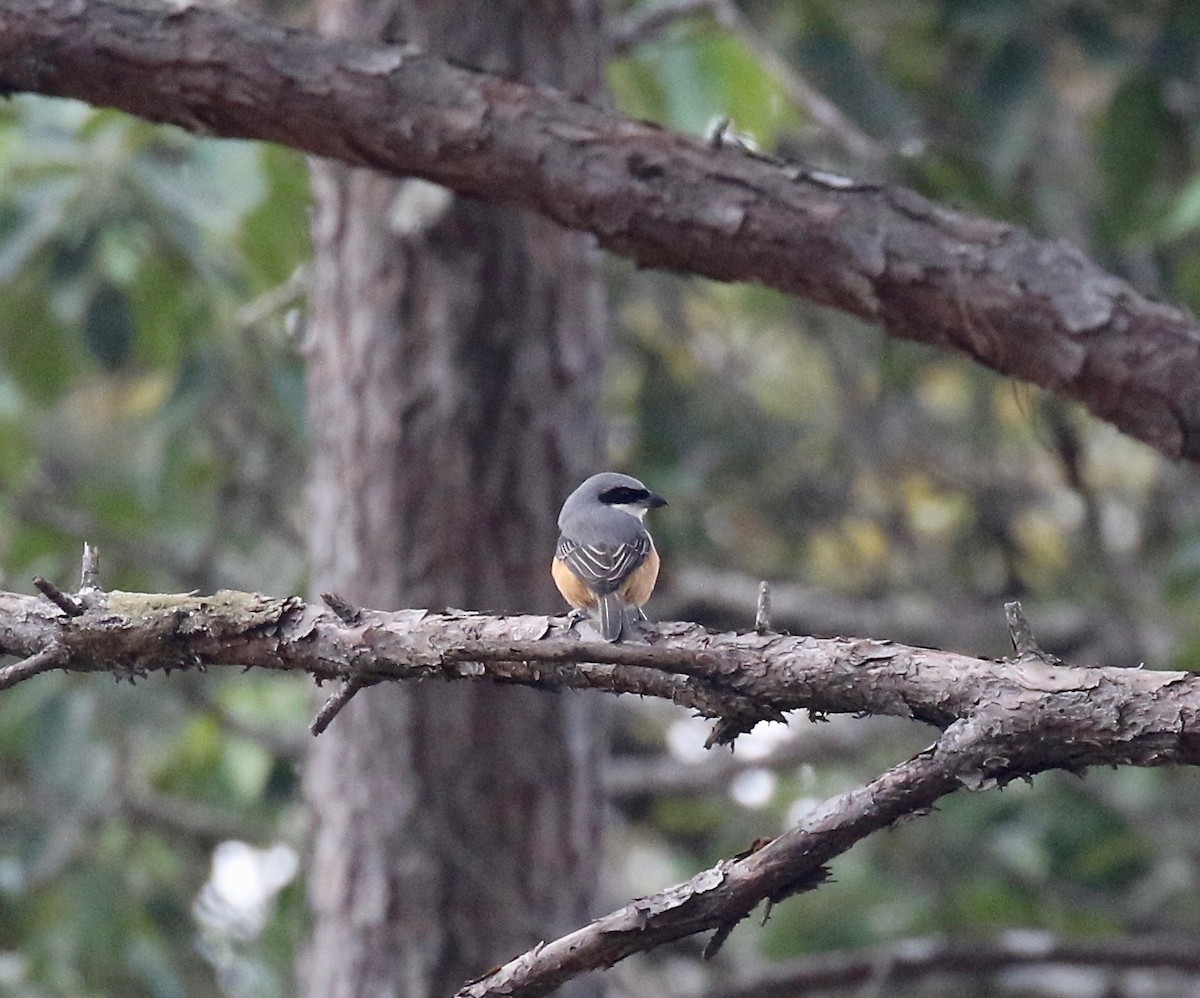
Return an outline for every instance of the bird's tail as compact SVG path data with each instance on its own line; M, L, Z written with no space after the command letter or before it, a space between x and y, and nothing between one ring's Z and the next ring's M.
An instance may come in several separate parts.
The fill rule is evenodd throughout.
M619 593L613 592L599 595L597 607L600 633L603 639L608 642L615 642L620 639L625 623L625 608L624 601Z

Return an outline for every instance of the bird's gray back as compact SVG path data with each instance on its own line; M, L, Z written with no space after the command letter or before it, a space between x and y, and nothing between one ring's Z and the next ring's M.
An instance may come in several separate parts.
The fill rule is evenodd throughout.
M576 543L593 546L614 547L632 542L649 535L645 526L638 518L626 512L593 501L581 503L572 509L565 506L559 524L562 533Z

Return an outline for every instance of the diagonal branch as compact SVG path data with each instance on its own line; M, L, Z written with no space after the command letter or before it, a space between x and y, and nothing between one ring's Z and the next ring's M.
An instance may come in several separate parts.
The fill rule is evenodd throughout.
M825 175L604 112L563 94L455 66L407 47L338 40L258 23L235 10L193 6L138 7L112 0L0 0L0 89L73 97L208 134L268 140L356 165L429 179L463 194L538 211L565 226L593 232L601 245L644 266L680 270L722 280L756 281L883 325L890 334L958 350L1001 373L1030 381L1085 404L1094 414L1172 457L1200 461L1200 323L1180 309L1150 301L1066 244L1036 239L1023 229L946 209L908 190Z
M502 995L514 998L536 998L589 971L610 966L627 957L677 939L710 930L722 933L751 913L761 901L774 902L820 885L828 875L824 865L867 835L923 810L960 786L948 760L930 749L884 773L874 781L827 800L800 824L751 854L722 862L683 883L632 903L548 944L543 944L459 990L457 998L490 998Z
M583 640L568 619L534 615L499 617L461 611L331 609L299 600L225 591L205 596L93 591L70 618L44 598L0 592L0 653L26 657L3 673L17 683L47 668L136 676L224 664L298 672L359 687L389 680L480 681L521 684L543 689L589 689L663 697L719 720L715 740L729 740L761 719L793 710L879 714L918 719L943 729L935 745L858 789L836 796L780 838L530 952L465 988L463 995L539 995L580 974L683 936L711 930L710 952L760 902L774 903L822 882L825 863L877 829L928 810L936 800L960 787L984 789L1055 767L1075 771L1096 764L1151 766L1200 763L1200 677L1132 668L1075 668L1029 650L1015 661L995 661L878 640L719 632L684 623L643 627L638 639L615 645Z
M1011 710L1001 701L949 726L934 745L872 781L826 801L795 828L747 855L727 860L685 882L627 906L549 944L542 944L462 988L456 998L537 998L584 973L612 965L625 957L701 931L715 931L704 955L711 955L733 927L763 901L769 906L792 895L819 886L828 875L824 865L873 832L928 812L939 799L960 788L987 789L1055 767L1039 742L1046 732L1029 728L1029 718Z

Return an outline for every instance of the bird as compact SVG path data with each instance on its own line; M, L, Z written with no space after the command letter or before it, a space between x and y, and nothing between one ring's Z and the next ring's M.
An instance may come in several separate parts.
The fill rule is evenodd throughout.
M653 591L661 561L644 521L647 510L668 505L666 500L629 475L604 471L585 480L566 498L558 518L560 533L551 567L552 577L562 597L577 611L587 611L595 616L601 637L608 642L619 642L627 622L627 610L632 608L644 619L641 609Z

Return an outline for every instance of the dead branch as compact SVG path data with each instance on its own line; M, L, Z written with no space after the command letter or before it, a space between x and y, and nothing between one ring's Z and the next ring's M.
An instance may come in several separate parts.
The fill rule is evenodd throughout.
M316 679L369 684L386 680L493 681L553 689L591 689L664 698L722 722L725 742L759 721L801 708L818 713L862 713L913 718L942 728L978 715L983 706L1001 703L1041 738L1054 765L1194 763L1198 748L1185 730L1200 707L1200 680L1186 673L1123 668L1080 668L1026 657L1010 663L878 640L709 631L687 622L642 627L641 640L612 645L581 639L587 627L572 627L567 618L536 615L499 617L463 611L359 610L351 624L333 611L299 600L228 591L203 596L92 591L77 617L65 618L56 605L36 596L0 592L0 653L38 660L30 676L50 668L138 677L155 672L230 665L307 673ZM22 667L9 666L9 686L26 678Z
M334 612L294 598L225 591L205 596L93 592L80 617L66 618L45 599L0 592L0 653L39 658L40 667L138 677L157 671L231 665L308 673L319 681L486 680L552 689L590 689L664 698L722 721L725 742L760 721L798 708L820 713L865 713L914 718L942 728L975 715L983 705L1001 702L1046 738L1057 737L1057 765L1192 763L1196 748L1184 731L1184 722L1200 705L1200 680L1187 674L1124 668L1078 668L1031 659L997 661L875 640L710 631L687 622L643 627L641 641L610 645L584 640L565 618L534 615L499 617L461 611L359 611L358 622L350 625Z
M1200 712L1200 677L1130 668L1078 668L1032 652L1031 635L1016 661L984 659L870 639L791 636L770 632L714 632L686 622L643 627L637 639L614 645L586 640L569 619L536 615L499 617L461 611L358 609L332 597L324 607L295 598L226 591L208 595L139 594L88 589L86 599L60 594L79 613L64 617L58 600L0 592L0 653L24 658L0 673L10 686L50 669L106 673L121 678L226 665L299 672L355 690L384 681L492 681L554 690L588 689L662 697L718 720L712 741L729 741L764 718L781 718L792 709L914 718L944 729L934 745L867 784L831 799L785 835L650 898L642 899L561 939L533 950L464 989L462 995L543 995L568 979L680 937L712 929L709 951L715 951L733 926L764 900L769 905L821 883L825 864L873 831L928 810L937 799L959 788L984 789L1057 767L1074 771L1096 764L1154 765L1200 763L1200 742L1192 735ZM1016 607L1008 615L1029 631Z
M931 749L895 767L868 784L828 800L799 825L751 854L722 862L686 881L649 897L642 898L559 939L539 946L460 990L456 998L489 998L500 995L529 998L545 995L582 973L611 965L628 956L673 940L710 930L722 935L763 901L774 902L820 885L828 875L825 864L861 838L910 814L922 811L959 786L946 759Z
M1164 969L1200 975L1200 950L1194 937L1124 937L1093 940L1061 939L1048 932L1013 930L987 940L940 938L912 939L872 950L825 954L785 965L746 982L705 993L705 998L801 998L806 995L825 994L834 989L870 987L880 989L897 987L932 975L949 973L978 979L1007 969L1053 965L1071 965L1100 969Z
M710 930L715 934L704 954L710 957L738 921L747 917L761 901L770 906L791 895L818 887L826 876L825 864L870 833L929 811L940 798L961 788L988 789L1050 768L1038 742L1042 732L1031 730L1022 710L1010 711L1003 701L981 706L971 718L953 722L930 748L866 784L826 801L796 827L748 854L721 863L686 882L629 905L551 943L542 944L461 989L457 998L537 998L585 972L609 966L628 956L692 934Z
M193 5L134 6L112 0L0 0L0 89L73 97L208 134L273 141L344 162L434 181L470 196L535 210L568 227L592 231L601 245L644 266L686 271L722 280L753 280L884 325L890 334L959 350L1002 373L1033 382L1086 405L1093 413L1173 458L1200 459L1200 324L1180 309L1150 301L1064 243L1036 239L1020 228L952 211L905 189L830 176L607 113L552 90L457 67L408 47L321 38L310 33L261 24L233 9Z

